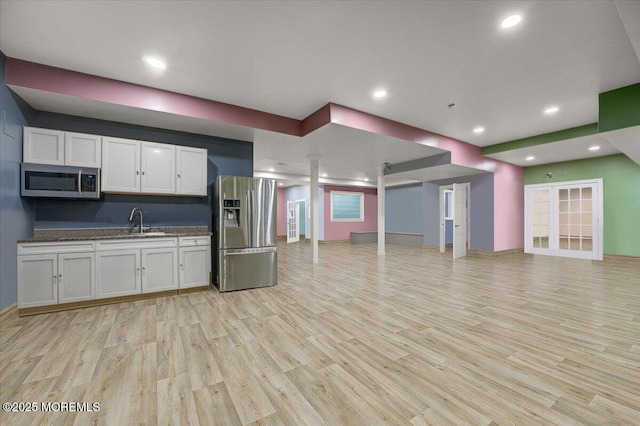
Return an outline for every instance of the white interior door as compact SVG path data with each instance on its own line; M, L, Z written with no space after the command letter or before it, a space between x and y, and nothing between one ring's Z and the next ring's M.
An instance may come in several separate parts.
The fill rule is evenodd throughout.
M467 256L467 217L468 213L467 208L467 194L468 184L453 184L453 192L454 204L453 215L454 219L453 224L454 231L453 240L453 257L454 259Z
M296 202L292 201L287 201L287 243L290 243L299 241L298 212L298 206Z

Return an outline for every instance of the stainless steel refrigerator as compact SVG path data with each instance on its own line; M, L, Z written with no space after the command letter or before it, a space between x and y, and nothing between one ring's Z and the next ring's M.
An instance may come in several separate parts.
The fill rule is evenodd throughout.
M277 212L276 208L277 184L275 180L269 179L227 176L219 176L214 185L214 232L216 243L214 260L216 265L216 287L222 292L277 285Z

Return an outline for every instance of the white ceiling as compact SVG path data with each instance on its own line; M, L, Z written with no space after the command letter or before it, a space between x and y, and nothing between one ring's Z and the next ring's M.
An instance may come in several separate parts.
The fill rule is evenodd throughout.
M0 48L7 56L229 103L299 119L332 102L436 132L479 146L484 146L596 122L598 118L598 93L640 82L640 63L636 52L640 51L640 9L637 2L611 1L402 1L377 2L279 1L238 2L214 1L1 1L0 6ZM26 89L23 95L35 108L255 141L256 172L266 160L278 159L260 144L279 143L288 147L290 137L278 135L271 138L251 129L149 111L116 107ZM371 173L369 164L362 170L353 165L363 153L349 150L350 143L338 146L346 163L341 166L345 173ZM150 72L141 61L142 54L154 54L166 59L169 68L162 74ZM510 30L499 29L500 20L515 12L523 15L522 24ZM379 87L388 90L388 98L375 101L370 93ZM541 110L550 105L560 106L559 113L546 117ZM471 130L481 124L487 130L479 136Z
M310 162L307 157L311 155L319 155L319 172L322 183L376 187L378 168L385 163L394 164L441 154L448 152L440 149L408 141L368 132L332 123L324 126L304 137L286 136L266 131L257 130L255 135L254 156L254 169L262 177L271 177L284 181L286 185L302 181L307 183L310 170ZM389 174L386 179L388 184L401 184L417 182ZM328 175L323 179L323 174Z
M618 149L607 141L603 134L592 135L575 138L524 148L517 149L486 155L488 157L525 167L580 159L592 157L597 157L621 153ZM589 151L589 147L598 146L601 148L596 151ZM530 156L536 157L532 160L525 159Z

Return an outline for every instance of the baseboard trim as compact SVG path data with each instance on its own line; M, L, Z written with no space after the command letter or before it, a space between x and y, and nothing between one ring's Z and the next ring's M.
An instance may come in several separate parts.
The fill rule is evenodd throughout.
M497 257L516 254L524 254L524 248L518 248L516 249L511 249L499 251L493 251L495 252L480 250L468 250L468 256L471 257L487 258L488 257Z
M82 308L106 305L140 300L151 299L159 297L177 295L179 290L168 290L159 292L143 294L139 294L83 301L68 303L35 307L18 309L18 316L24 316L78 309Z
M11 317L18 316L17 302L9 305L0 311L0 322L4 322L6 320L10 319Z
M350 238L345 240L321 240L320 239L319 244L343 244L347 243L350 244L351 242Z
M205 286L200 286L187 288L181 289L178 290L178 294L186 294L209 290L210 286L208 285L203 285Z
M422 248L423 251L431 253L440 253L440 248L439 246L427 245L423 245Z
M623 264L635 266L640 266L640 256L621 255L605 254L603 256L603 261L608 262L619 264Z

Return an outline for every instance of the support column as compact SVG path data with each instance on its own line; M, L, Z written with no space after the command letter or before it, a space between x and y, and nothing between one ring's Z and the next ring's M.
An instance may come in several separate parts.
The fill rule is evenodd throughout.
M377 189L378 215L377 219L378 225L378 250L377 254L380 256L385 256L385 235L386 237L385 228L385 179L384 175L385 165L381 165L378 169Z
M321 156L316 154L307 156L310 162L310 189L311 219L310 223L311 229L311 253L312 263L316 264L319 263L318 252L319 228L319 206L318 185L319 181L318 176L318 163Z

